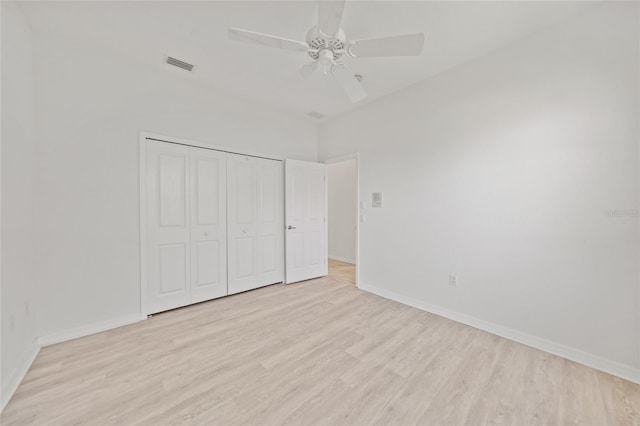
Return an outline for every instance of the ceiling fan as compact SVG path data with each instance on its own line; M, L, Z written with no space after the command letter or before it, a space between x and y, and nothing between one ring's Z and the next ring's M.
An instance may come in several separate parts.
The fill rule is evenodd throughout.
M319 0L318 5L318 24L308 31L305 42L257 32L240 29L232 27L228 31L229 39L271 47L307 53L313 60L303 66L298 73L304 80L320 67L325 75L332 75L353 103L363 100L367 96L359 81L342 60L346 56L355 58L362 57L407 56L417 56L422 52L425 34L421 33L373 39L351 40L347 39L344 30L340 27L345 4L345 0L333 1Z

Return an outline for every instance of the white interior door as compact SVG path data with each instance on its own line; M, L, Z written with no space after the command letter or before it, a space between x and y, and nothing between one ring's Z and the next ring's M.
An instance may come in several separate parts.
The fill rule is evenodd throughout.
M147 147L147 173L146 177L147 211L147 282L148 298L147 303L148 313L159 312L188 304L190 300L190 281L191 269L188 262L190 258L189 229L189 179L189 148L180 145L149 141Z
M283 282L284 278L284 238L283 209L283 176L282 161L262 159L256 159L256 166L258 190L258 210L257 221L258 243L258 282L260 286Z
M226 216L226 153L207 149L190 147L191 239L191 268L190 303L195 303L227 295Z
M285 234L286 282L291 283L327 275L328 271L327 259L328 257L326 215L326 168L324 164L295 160L285 160Z
M228 214L227 218L228 224L227 230L228 234L228 293L232 294L252 289L258 287L258 260L257 215L257 177L256 158L248 156L233 154L227 154Z

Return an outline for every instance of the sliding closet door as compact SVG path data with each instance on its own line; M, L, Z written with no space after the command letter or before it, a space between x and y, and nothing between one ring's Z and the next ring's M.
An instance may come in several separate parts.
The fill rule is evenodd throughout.
M252 157L233 154L227 154L228 213L227 217L228 247L228 293L232 294L252 289L258 287L258 278L257 261L258 257L257 224L256 216L257 210L256 158Z
M226 218L226 153L212 150L197 148L190 148L191 240L191 268L190 303L195 303L227 295Z
M282 282L284 277L284 233L283 210L283 170L281 161L262 159L256 159L258 191L258 213L257 217L258 245L258 277L259 285L265 285Z
M188 304L190 300L190 281L191 269L189 263L190 256L189 231L189 148L179 145L149 141L147 147L147 174L146 178L147 214L147 313L159 312Z

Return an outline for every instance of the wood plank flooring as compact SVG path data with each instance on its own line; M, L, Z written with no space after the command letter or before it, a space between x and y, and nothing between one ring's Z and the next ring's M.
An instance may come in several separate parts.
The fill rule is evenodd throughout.
M336 280L341 281L355 285L356 284L355 269L355 265L353 264L340 261L332 259L328 259L328 273L331 278Z
M146 321L42 349L33 366L0 419L3 425L104 425L218 424L223 425L365 425L437 425L558 425L640 425L640 386L629 382L461 324L358 290L354 285L330 277L287 286L276 285L157 315Z

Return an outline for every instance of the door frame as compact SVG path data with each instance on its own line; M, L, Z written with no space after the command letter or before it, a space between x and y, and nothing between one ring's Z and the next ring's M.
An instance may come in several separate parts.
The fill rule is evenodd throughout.
M140 276L140 312L143 319L149 317L147 300L148 284L148 280L146 267L147 251L147 216L146 199L147 195L146 180L147 167L146 166L147 148L146 140L152 140L162 142L207 149L229 153L261 158L283 162L284 158L262 153L236 150L213 144L206 143L170 136L144 131L139 131L139 206L140 216L139 220L140 232L140 249L139 254Z
M355 152L349 154L325 159L324 164L328 165L355 159L356 175L356 201L355 199L356 206L355 210L356 214L355 221L356 225L355 234L355 265L356 271L355 275L356 287L358 287L360 281L359 277L360 267L360 216L361 212L360 205L360 182L359 169L360 167L359 152ZM329 222L328 211L328 201L327 204L327 219ZM327 231L327 239L328 237L328 229ZM328 185L327 190L328 192Z

